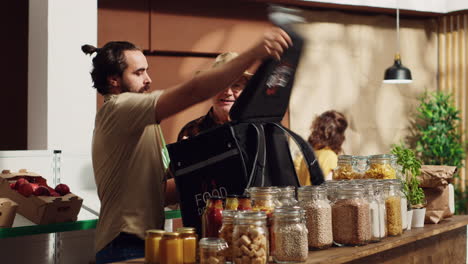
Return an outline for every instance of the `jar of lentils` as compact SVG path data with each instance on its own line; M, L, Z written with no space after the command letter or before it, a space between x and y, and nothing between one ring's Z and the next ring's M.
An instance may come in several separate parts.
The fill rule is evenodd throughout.
M311 249L322 249L330 247L333 243L332 222L332 212L330 203L327 197L327 189L322 186L306 186L298 188L298 195L299 205L305 210L306 224L308 231L308 247Z
M307 260L308 252L308 233L305 221L304 210L298 206L288 206L286 207L276 207L273 213L273 230L271 235L273 236L272 251L273 258L276 263L295 263L304 262Z

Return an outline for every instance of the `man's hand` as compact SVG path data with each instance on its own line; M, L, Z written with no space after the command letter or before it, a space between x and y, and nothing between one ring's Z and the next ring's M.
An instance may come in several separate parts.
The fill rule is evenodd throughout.
M265 32L262 39L259 41L257 45L252 48L252 51L257 58L262 60L271 57L275 58L278 60L280 60L282 53L289 47L293 45L292 40L286 32L280 28L276 27L272 27L272 28Z

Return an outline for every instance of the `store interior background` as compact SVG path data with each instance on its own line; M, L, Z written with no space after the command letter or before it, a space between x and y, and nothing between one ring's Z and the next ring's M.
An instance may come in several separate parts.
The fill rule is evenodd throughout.
M90 79L91 58L81 53L80 46L86 43L101 46L110 40L127 40L135 43L147 53L153 89L163 89L192 77L195 71L208 68L216 54L227 51L241 52L254 43L262 32L270 26L265 11L267 1L232 1L81 0L19 0L8 2L1 12L6 28L6 40L1 43L5 59L1 71L4 82L4 103L0 105L4 126L0 133L0 151L29 150L62 149L65 160L62 181L69 184L78 195L82 194L89 205L99 207L97 197L91 194L95 188L90 161L90 149L95 112L102 104L102 97L96 94ZM400 30L402 62L412 71L414 82L408 85L381 84L385 69L392 65L396 49L395 20L395 1L303 1L285 0L273 2L302 7L308 22L297 27L307 40L290 103L290 107L283 123L307 139L312 118L324 111L332 109L344 112L350 123L344 148L345 154L364 155L387 153L391 144L404 140L419 96L425 91L444 89L455 93L459 104L465 106L468 70L467 15L457 13L443 14L449 11L468 9L468 4L462 0L430 1L399 1L401 12ZM93 257L94 231L66 232L62 233L60 263L86 263ZM0 248L4 251L26 246L30 253L22 256L26 262L32 257L39 263L51 263L55 244L50 234L37 236L0 239ZM445 16L455 17L455 25L465 29L465 37L449 46L461 60L457 64L464 65L454 78L458 81L445 85L442 65L448 30L441 30L441 18ZM167 144L174 142L181 127L189 121L207 113L210 102L203 102L163 122L162 126ZM466 106L462 109L463 127L466 128Z

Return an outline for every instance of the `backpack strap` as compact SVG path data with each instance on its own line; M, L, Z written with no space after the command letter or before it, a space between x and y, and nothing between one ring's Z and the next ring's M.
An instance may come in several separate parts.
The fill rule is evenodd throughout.
M288 135L292 138L299 147L304 157L309 170L309 172L311 179L311 183L314 185L319 185L324 182L324 178L322 170L321 170L317 160L311 147L309 143L302 138L302 137L285 127L280 124L276 123L272 123L284 131Z

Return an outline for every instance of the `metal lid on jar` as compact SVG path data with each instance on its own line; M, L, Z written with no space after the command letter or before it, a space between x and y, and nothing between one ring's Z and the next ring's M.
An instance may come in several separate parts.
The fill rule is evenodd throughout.
M223 197L219 196L212 196L208 199L213 200L223 200Z
M177 227L177 232L183 233L185 231L191 231L195 232L196 230L196 228L192 227L179 227L178 229Z
M266 222L267 216L267 215L265 212L261 211L238 211L238 215L237 213L234 219L234 221L235 224L240 224L246 222L253 222L257 221L262 222Z
M239 196L240 195L233 194L229 194L225 197L228 198L238 198Z
M164 235L166 231L157 229L149 229L151 230L147 230L144 232L148 235L156 235L154 236L160 235L160 236Z
M228 246L228 245L224 239L220 238L209 237L207 238L202 238L199 242L199 244L200 248L211 249L219 251L226 249Z
M233 221L234 217L240 212L236 210L223 210L222 215L223 218L223 222L228 221Z
M279 188L271 186L272 187L251 187L247 189L247 191L250 195L258 193L265 194L269 194L274 195L278 193L279 192Z
M276 216L283 216L300 217L304 216L305 212L305 211L302 207L298 206L287 206L283 207L276 207L273 212L273 215Z
M180 236L180 233L178 232L165 232L164 235L164 237L171 238L176 238Z

